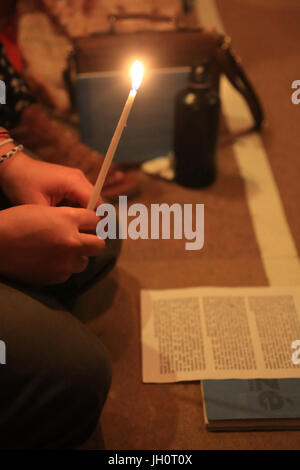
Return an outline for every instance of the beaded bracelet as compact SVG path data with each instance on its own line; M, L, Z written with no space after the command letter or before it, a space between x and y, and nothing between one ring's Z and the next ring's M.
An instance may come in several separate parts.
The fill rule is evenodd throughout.
M22 151L23 149L23 145L21 144L19 145L18 145L9 151L5 154L3 154L0 158L0 164L3 163L6 159L10 158L15 154Z

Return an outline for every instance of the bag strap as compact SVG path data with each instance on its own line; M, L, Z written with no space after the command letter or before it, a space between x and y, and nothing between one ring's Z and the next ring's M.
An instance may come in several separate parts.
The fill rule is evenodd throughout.
M252 130L260 130L264 121L264 112L260 101L256 93L241 64L241 60L234 51L231 46L231 39L227 36L221 36L219 46L216 52L216 57L221 72L223 72L236 90L239 91L246 101L253 117L255 123Z

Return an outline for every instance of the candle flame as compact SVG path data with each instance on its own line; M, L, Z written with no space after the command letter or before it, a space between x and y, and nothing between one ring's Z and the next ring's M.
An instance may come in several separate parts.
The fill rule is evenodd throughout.
M141 62L137 60L133 63L133 64L131 68L132 85L132 89L137 90L140 86L143 78L144 68Z

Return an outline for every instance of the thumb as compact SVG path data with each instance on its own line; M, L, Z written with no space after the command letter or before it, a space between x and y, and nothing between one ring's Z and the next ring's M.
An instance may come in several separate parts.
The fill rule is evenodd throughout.
M92 191L84 191L82 188L81 190L77 189L79 190L74 190L66 196L68 202L75 205L83 208L87 208L90 198L92 194ZM97 207L104 202L100 196L99 196L96 203L95 210L96 212Z
M69 187L67 191L64 195L64 198L68 200L70 203L78 205L81 207L86 208L87 206L93 190L93 186L89 182L87 179L86 181L82 181L79 186L77 185L70 188Z

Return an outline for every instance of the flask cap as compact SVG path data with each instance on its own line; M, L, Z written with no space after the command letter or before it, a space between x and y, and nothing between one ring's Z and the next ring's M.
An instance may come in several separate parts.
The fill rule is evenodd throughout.
M211 86L211 78L210 65L210 61L205 60L200 62L193 65L189 76L189 87L199 89L210 88Z

